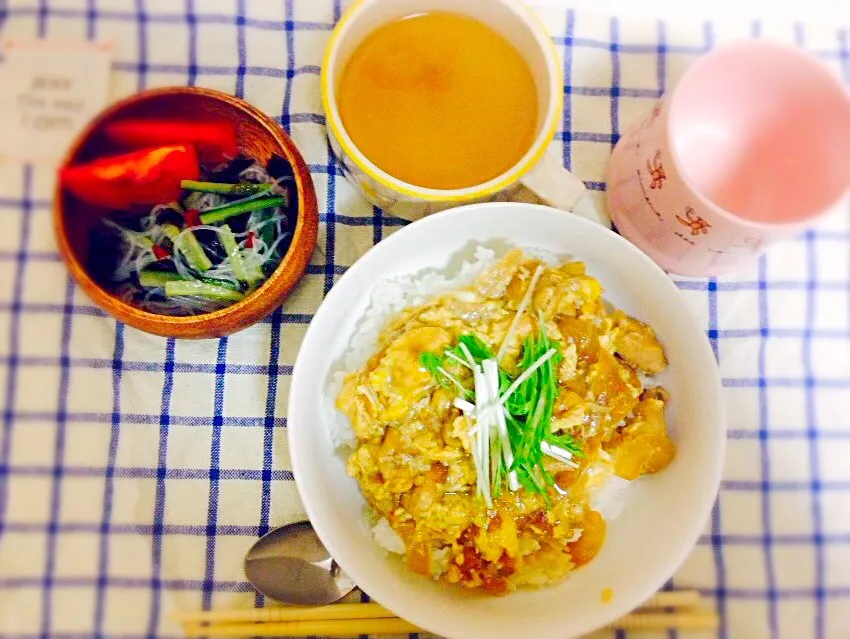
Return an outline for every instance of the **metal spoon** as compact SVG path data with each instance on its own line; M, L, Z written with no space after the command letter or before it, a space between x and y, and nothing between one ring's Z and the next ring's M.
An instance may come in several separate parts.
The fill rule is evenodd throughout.
M357 586L341 569L325 548L309 521L302 521L274 529L259 539L247 553L244 564L245 575L254 588L264 595L281 602L302 605L326 605L337 601L352 591Z

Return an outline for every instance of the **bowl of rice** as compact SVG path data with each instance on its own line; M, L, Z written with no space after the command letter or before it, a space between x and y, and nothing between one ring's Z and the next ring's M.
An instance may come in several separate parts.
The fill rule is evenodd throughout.
M310 519L329 552L362 589L393 612L434 634L460 639L577 637L605 626L641 604L662 587L688 555L706 523L718 489L725 450L725 428L719 376L711 347L667 275L639 250L609 230L563 211L529 204L489 203L462 207L415 222L380 243L347 271L324 301L308 330L295 365L289 400L288 436L295 479ZM572 419L567 397L597 416ZM578 326L592 326L594 351ZM608 372L616 383L598 386Z

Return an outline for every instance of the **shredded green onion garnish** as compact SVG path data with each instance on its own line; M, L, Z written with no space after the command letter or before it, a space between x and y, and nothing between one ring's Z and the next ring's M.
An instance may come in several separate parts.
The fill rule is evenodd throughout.
M525 338L517 374L514 378L501 368L490 347L476 335L470 334L460 336L456 345L440 354L429 352L422 353L420 363L443 388L458 390L458 397L454 403L470 420L470 446L478 479L478 493L489 505L506 487L514 492L521 486L530 492L541 493L548 502L548 488L554 485L554 479L544 466L544 454L570 466L577 466L572 457L583 457L582 449L572 436L566 433L551 433L551 425L558 392L557 369L562 359L558 344L548 338L542 327L538 335Z

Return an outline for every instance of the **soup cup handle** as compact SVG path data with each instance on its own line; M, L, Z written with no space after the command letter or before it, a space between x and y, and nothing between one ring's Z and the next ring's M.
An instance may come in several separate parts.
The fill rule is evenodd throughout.
M563 168L561 161L551 150L547 150L534 168L521 179L521 184L530 191L542 202L552 207L572 212L586 193L586 188L582 180Z

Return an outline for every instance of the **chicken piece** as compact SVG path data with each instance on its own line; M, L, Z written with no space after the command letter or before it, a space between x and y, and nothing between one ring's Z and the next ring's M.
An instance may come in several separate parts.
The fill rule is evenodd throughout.
M589 393L589 387L588 380L586 375L577 375L568 379L559 378L559 381L563 387L574 392L582 397L587 397Z
M536 336L539 332L537 319L532 315L526 310L517 322L510 336L506 335L508 328L508 323L504 323L504 334L500 333L493 350L497 352L503 343L506 336L508 337L507 343L504 347L504 353L500 364L504 370L515 373L518 362L522 359L523 346L527 338L532 335Z
M506 308L514 311L518 309L528 290L528 288L535 272L541 264L538 260L528 260L523 262L514 274L506 290L504 298Z
M378 449L372 445L361 445L348 459L347 469L349 474L356 478L376 478L380 472L377 461L378 455Z
M660 373L666 369L668 363L662 346L656 337L652 328L646 324L619 311L615 315L615 328L613 334L613 343L615 352L627 362L642 372L652 375Z
M458 415L452 419L444 421L442 435L447 446L460 448L467 451L471 448L468 434L471 427L471 422L469 418L463 415Z
M599 427L604 418L608 413L607 409L602 410L597 406L584 400L580 395L566 388L562 388L554 406L554 416L551 423L551 429L553 433L562 432L568 432L581 439L585 439L596 436L599 431Z
M557 269L569 277L582 276L586 274L586 268L584 263L579 261L573 262L566 262Z
M553 409L554 416L557 418L563 418L572 413L577 408L583 405L585 401L580 395L566 388L561 388L554 404Z
M557 326L566 344L575 346L579 364L586 366L597 362L600 347L598 329L590 319L568 316L559 316L557 320Z
M442 388L438 388L433 393L430 400L429 407L433 415L441 424L448 420L452 409L452 395L446 390Z
M485 301L481 300L472 302L448 297L444 302L425 311L418 316L420 320L434 326L439 326L450 330L455 329L460 333L467 332L470 327L484 327L503 318L507 315L500 303L496 301ZM482 332L487 332L485 328Z
M639 394L642 390L639 380L631 369L605 350L599 350L598 361L590 367L588 377L590 398L593 402L609 409L607 424L612 428L618 425L625 417L631 413L637 403Z
M379 454L377 446L370 444L362 444L349 458L347 464L347 471L349 475L356 479L369 503L380 512L385 512L393 507L395 497L379 469L377 458Z
M368 376L369 384L379 398L385 408L379 416L382 421L394 421L402 418L416 402L425 397L434 381L430 373L421 366L420 359L421 354L426 351L439 352L449 345L452 338L446 330L435 327L424 326L412 330L402 335L389 345L378 363Z
M589 276L583 275L569 278L567 282L567 293L565 296L581 313L592 314L597 314L601 311L603 289L599 281Z
M376 417L375 413L377 407L373 403L369 389L362 388L361 375L348 375L336 403L337 408L348 417L357 439L365 441L378 440L384 435L384 427Z
M610 428L603 429L602 427L611 424L607 417L608 413L607 409L590 403L585 403L575 407L572 411L560 418L553 419L551 426L552 432L568 432L578 439L584 440L606 434L610 432Z
M596 279L585 275L570 276L560 269L547 269L541 276L533 296L533 307L535 311L541 312L546 319L550 319L556 315L575 316L581 313L594 313L598 311L601 303L602 287Z
M449 465L445 488L445 492L462 493L471 491L476 482L476 471L474 465L469 456L466 456Z
M400 429L393 427L389 427L377 453L377 465L389 491L394 494L404 493L412 488L416 473L409 463L405 450L405 445Z
M577 350L575 344L570 344L562 351L562 359L557 369L558 379L561 383L572 379L577 376L578 368L578 359Z
M656 473L671 463L676 453L676 446L667 433L664 411L669 396L662 387L655 387L644 392L634 414L620 433L609 444L608 451L614 458L614 469L616 474L625 479L632 480L644 474Z
M474 282L472 287L474 291L486 298L497 299L504 296L508 287L523 259L524 255L522 249L512 249L494 267L478 277Z
M576 541L568 544L568 546L573 563L577 567L585 565L591 561L600 551L605 539L607 530L607 525L605 520L600 513L590 510L587 514L582 525L582 536Z
M365 367L369 370L374 368L383 356L386 347L400 337L411 330L422 326L421 316L433 306L431 303L421 308L415 309L404 309L394 318L390 321L381 333L379 337L382 348L372 355Z
M555 476L555 483L560 489L565 491L571 488L580 480L581 474L581 469L566 469L558 472Z
M535 314L542 313L543 317L548 320L555 316L558 311L562 298L564 286L566 278L556 270L550 269L546 269L541 275L533 292L531 308ZM575 314L574 309L571 314Z

